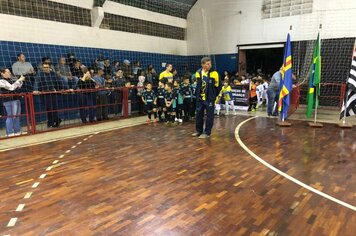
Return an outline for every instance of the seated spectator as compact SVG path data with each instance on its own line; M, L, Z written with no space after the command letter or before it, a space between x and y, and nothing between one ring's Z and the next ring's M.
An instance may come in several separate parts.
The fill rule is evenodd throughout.
M97 121L106 120L108 120L108 93L105 89L104 91L106 83L104 77L104 70L99 68L97 72L94 76L93 79L96 83L97 84L99 89L101 89L97 92L96 107L97 105L96 114Z
M67 58L66 60L67 64L71 70L74 68L74 65L77 60L74 53L69 53L67 54Z
M6 133L8 137L21 134L20 120L21 108L21 104L18 96L10 96L8 97L1 97L2 101L6 111ZM0 94L13 94L18 92L18 88L22 87L25 77L23 76L16 80L12 80L12 74L8 68L2 68L0 71Z
M95 60L95 69L98 70L99 68L104 69L104 63L105 59L103 55L104 54L99 54L98 58Z
M84 74L82 70L82 65L80 60L76 60L78 61L75 61L74 66L71 71L72 75L73 76L78 78L82 78Z
M173 77L173 81L180 81L180 76L179 78L177 69L173 69L172 71Z
M105 78L107 76L112 76L112 68L110 62L110 60L106 58L104 61L103 70L104 70L104 74Z
M48 63L50 66L51 71L55 72L55 69L53 65L52 64L51 58L49 57L43 57L41 61L38 65L37 67L38 71L43 71L42 67L42 63Z
M54 92L63 90L64 88L62 80L57 76L57 74L50 70L50 65L46 62L42 64L43 71L40 71L37 76L34 87L34 95L38 95L42 92ZM59 118L57 110L58 110L58 93L50 93L48 94L44 94L43 96L45 107L46 112L47 110L47 125L49 128L54 127L58 128L62 120Z
M12 66L12 71L15 76L21 76L21 75L25 76L26 80L24 82L22 87L21 92L28 92L33 91L33 86L35 78L34 76L36 73L33 67L30 62L26 62L26 58L24 54L23 53L19 53L17 56L17 62L15 62Z
M138 77L137 90L137 98L139 109L139 114L143 114L144 112L144 106L142 98L142 95L145 90L145 86L146 80L145 76L144 71L141 71L141 75Z
M84 91L80 93L79 94L80 117L83 124L88 122L87 118L89 114L89 122L95 122L95 114L96 96L96 92L94 91ZM78 82L78 89L83 90L89 90L94 89L99 87L96 83L92 78L89 70L85 68L84 70L83 68L84 75Z
M75 89L78 81L79 80L78 77L74 76L72 76L72 74L70 70L70 67L66 64L66 60L63 56L62 58L60 58L58 63L55 69L59 77L62 78L64 84L64 88L67 89Z

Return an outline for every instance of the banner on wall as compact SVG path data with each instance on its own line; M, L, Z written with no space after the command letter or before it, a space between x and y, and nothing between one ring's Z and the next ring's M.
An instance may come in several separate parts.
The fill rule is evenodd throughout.
M247 110L249 105L249 85L237 85L231 87L234 100L235 107L240 110Z

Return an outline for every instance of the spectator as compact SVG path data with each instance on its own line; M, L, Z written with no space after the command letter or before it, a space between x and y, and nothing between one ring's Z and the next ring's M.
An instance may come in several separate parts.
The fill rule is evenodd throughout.
M158 86L158 81L157 74L152 64L148 65L146 72L146 78L147 82L151 83L154 87L157 86Z
M43 71L42 67L42 63L48 63L50 66L51 71L55 72L55 69L53 65L52 64L51 58L46 56L47 57L43 57L40 63L39 63L37 67L38 71Z
M104 70L104 74L105 78L107 76L112 76L112 68L110 62L110 60L106 58L104 61L103 70Z
M123 71L124 74L126 78L130 80L131 81L133 79L133 75L130 61L128 60L124 60Z
M96 95L95 91L86 91L78 94L79 95L80 117L82 121L82 123L86 123L88 122L87 118L89 114L89 122L95 122L95 111L96 99ZM78 82L78 88L82 90L89 90L94 89L99 87L96 83L92 78L90 72L87 68L83 69L84 75Z
M180 84L180 76L179 78L177 69L173 69L172 73L173 75L173 81L178 81Z
M46 63L42 64L43 71L39 72L36 78L34 89L34 95L38 95L42 92L53 92L49 93L43 95L44 102L45 106L45 110L47 111L47 125L49 128L54 127L58 128L62 120L59 118L57 110L58 110L58 95L55 91L60 91L64 89L63 83L59 77L54 72L50 70L50 64Z
M120 62L118 61L114 61L112 65L114 75L115 74L117 74L115 73L119 70L122 70L122 67Z
M272 78L267 91L268 101L267 110L268 116L278 116L278 111L277 106L275 107L276 102L278 105L279 94L279 90L280 82L282 78L282 72L281 74L282 68L282 66L279 71L275 72Z
M131 103L134 97L134 95L131 83L128 79L125 83L125 88L129 89L128 90L128 101L127 105L128 113L129 117L131 114ZM126 104L127 103L123 102L122 107L122 113L124 116L124 112Z
M6 111L6 133L8 137L21 134L20 120L21 108L21 104L19 98L16 96L11 96L7 97L3 97L1 98ZM12 94L16 93L18 89L22 86L25 79L23 75L15 81L12 80L12 74L8 68L4 68L0 70L0 94Z
M30 62L26 62L26 58L24 54L23 53L19 53L17 56L17 62L12 65L12 71L15 76L19 76L23 75L26 78L23 84L21 92L32 92L35 79L34 75L36 74L36 73L33 67Z
M137 79L141 74L142 69L141 62L139 60L135 62L133 70L133 74Z
M115 73L117 74L113 77L113 81L112 86L114 89L113 94L114 110L114 114L117 115L120 113L118 112L122 110L120 108L122 105L122 90L118 89L125 86L125 79L123 73L124 72L120 69Z
M93 79L96 83L97 84L99 89L101 89L97 92L96 107L97 105L96 114L97 121L108 120L108 94L106 90L105 89L105 85L106 85L104 77L104 73L103 69L99 68Z
M72 69L71 70L72 76L79 78L82 78L84 74L82 70L82 65L80 60L76 60Z
M104 54L99 54L99 55L95 62L95 69L98 70L99 68L104 69L104 63L105 59L103 55Z
M77 60L75 57L75 54L73 53L68 53L67 56L67 63L70 69L72 70L74 67L74 65Z
M62 78L64 84L64 88L69 89L75 89L78 81L79 80L78 77L72 76L72 74L70 70L70 68L66 63L66 59L63 57L61 57L55 69L59 77Z
M230 83L230 79L231 77L228 71L224 71L224 76L223 81L229 81Z
M145 85L146 79L144 73L144 71L141 71L141 74L138 79L137 88L137 95L139 110L139 114L143 114L144 108L142 97L142 95L145 89Z

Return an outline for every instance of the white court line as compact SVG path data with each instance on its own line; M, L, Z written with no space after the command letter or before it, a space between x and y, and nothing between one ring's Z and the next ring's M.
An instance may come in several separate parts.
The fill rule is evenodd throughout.
M25 205L26 204L19 204L16 210L18 212L20 212L24 209Z
M54 160L52 164L56 164L60 161L59 160L55 160L55 162Z
M24 199L29 199L31 197L32 193L33 192L27 192L25 196L24 195Z
M37 188L38 187L40 183L39 182L35 182L32 186L32 188Z
M18 218L11 218L7 226L7 227L11 227L15 226L16 223Z
M68 150L64 153L68 153L67 154L71 152L71 150Z
M64 157L64 153L63 155L60 155L59 158L63 158Z
M46 177L46 174L43 174L38 178L43 179Z
M79 145L83 142L78 142L77 145Z
M47 171L51 171L52 167L53 166L49 166L46 170Z
M242 148L255 159L264 165L268 168L298 185L325 198L343 206L350 209L354 211L356 211L356 206L354 206L329 195L318 190L304 183L280 170L268 163L258 156L247 147L242 141L239 135L239 132L242 126L249 121L253 119L258 118L258 116L254 117L252 117L240 123L237 127L235 131L235 136L237 141Z
M70 147L73 149L77 147L78 146L73 145L75 146Z

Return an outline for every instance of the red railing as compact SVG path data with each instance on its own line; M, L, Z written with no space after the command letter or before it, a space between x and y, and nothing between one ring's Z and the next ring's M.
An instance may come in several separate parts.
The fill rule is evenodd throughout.
M28 93L20 94L0 94L1 108L4 101L20 100L21 106L21 114L15 115L6 115L5 106L1 114L5 114L0 117L0 128L1 126L0 138L9 138L13 136L6 136L6 120L11 118L14 123L14 118L19 118L22 131L21 135L38 134L36 133L47 132L54 129L45 126L44 122L48 122L48 115L57 114L63 121L59 129L70 128L82 125L78 114L85 110L86 114L97 113L96 109L101 108L107 109L108 117L110 120L129 117L129 103L133 108L140 102L136 99L129 100L130 89L134 94L138 87L124 87L120 88L91 89L81 90L71 90L51 92L42 92L39 94ZM100 92L106 93L108 102L101 105L96 103L97 97ZM79 99L85 99L85 94L93 99L92 105L81 104ZM55 109L46 109L48 100L52 101L52 99L55 99ZM87 115L85 117L87 120Z

